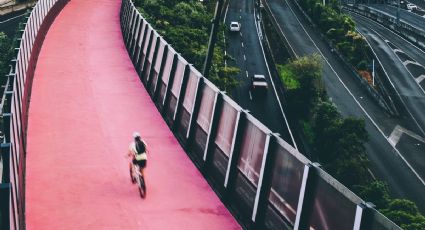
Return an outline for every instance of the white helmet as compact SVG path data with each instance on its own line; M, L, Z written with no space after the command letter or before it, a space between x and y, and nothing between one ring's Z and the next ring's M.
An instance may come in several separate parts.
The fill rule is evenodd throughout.
M140 137L140 133L138 132L134 132L133 135L134 138L136 138Z

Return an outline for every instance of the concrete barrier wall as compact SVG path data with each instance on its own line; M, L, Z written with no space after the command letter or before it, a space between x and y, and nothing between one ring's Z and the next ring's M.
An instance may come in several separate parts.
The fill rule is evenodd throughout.
M1 111L2 125L1 129L4 134L3 140L0 146L3 165L3 170L0 187L0 213L1 211L0 229L25 229L25 170L27 114L33 76L39 52L47 32L51 24L56 16L69 0L40 0L35 6L28 18L21 36L19 47L15 48L17 58L13 60L4 93L1 103Z

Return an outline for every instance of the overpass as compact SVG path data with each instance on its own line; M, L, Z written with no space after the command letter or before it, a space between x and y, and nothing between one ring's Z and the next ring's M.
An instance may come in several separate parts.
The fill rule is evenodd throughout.
M305 157L243 109L205 78L164 40L137 11L132 1L40 0L29 17L8 80L2 100L2 129L5 135L1 148L3 173L0 188L0 229L141 229L240 229L308 229L399 229L395 225ZM148 195L144 201L139 198L135 187L130 184L125 156L133 130L139 130L151 150L147 172Z

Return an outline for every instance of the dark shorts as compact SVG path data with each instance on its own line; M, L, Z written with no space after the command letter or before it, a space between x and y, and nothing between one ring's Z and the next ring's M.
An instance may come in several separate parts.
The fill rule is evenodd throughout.
M142 168L145 168L146 166L147 161L146 160L142 160L138 161L135 159L133 159L132 162L133 164L137 165Z

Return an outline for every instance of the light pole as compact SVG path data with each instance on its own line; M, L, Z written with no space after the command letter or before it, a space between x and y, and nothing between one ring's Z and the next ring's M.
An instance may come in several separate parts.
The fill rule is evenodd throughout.
M215 42L216 42L217 34L218 27L220 23L221 14L222 12L223 0L218 0L216 5L214 18L212 21L212 29L211 29L209 41L207 53L204 64L203 69L203 76L208 79L210 70L212 58L214 50Z

